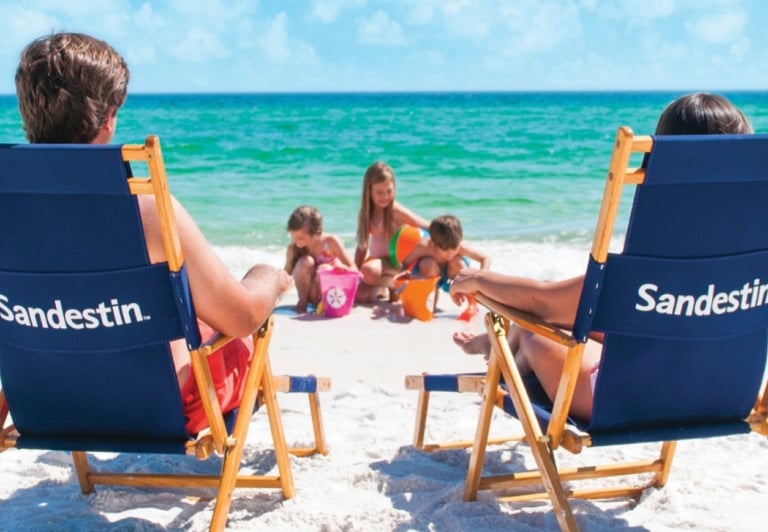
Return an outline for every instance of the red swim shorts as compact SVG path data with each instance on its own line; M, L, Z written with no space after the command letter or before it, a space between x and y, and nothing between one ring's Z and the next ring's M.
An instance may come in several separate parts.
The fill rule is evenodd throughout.
M218 400L223 413L227 413L239 405L244 390L247 372L252 350L243 339L235 339L220 349L214 352L207 358ZM184 414L187 419L186 427L188 434L196 434L209 425L203 406L199 390L192 370L181 391ZM214 333L213 329L198 320L201 337L208 340Z

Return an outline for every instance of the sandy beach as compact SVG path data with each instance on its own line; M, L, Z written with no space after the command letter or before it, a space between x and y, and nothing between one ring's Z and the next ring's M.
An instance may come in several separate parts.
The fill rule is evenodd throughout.
M285 501L275 490L242 490L235 493L227 528L234 530L400 531L413 530L456 531L558 529L548 502L522 506L498 502L491 493L481 493L477 502L463 502L462 493L469 453L463 449L424 454L411 445L417 392L404 390L403 378L407 374L482 370L482 357L466 356L452 344L451 334L468 326L479 327L479 320L470 324L455 319L460 310L446 297L440 298L440 311L430 323L404 319L397 306L357 307L343 318L298 317L289 310L292 301L290 296L278 307L271 351L274 373L311 373L332 378L333 388L321 397L329 455L290 459L296 484L296 497ZM752 435L680 443L668 486L661 490L649 489L639 501L572 502L577 521L583 530L755 530L768 492L768 440ZM0 454L0 530L205 530L213 508L210 494L100 487L95 495L81 496L68 453L11 450ZM473 438L479 402L477 395L434 394L426 438L441 441ZM215 469L215 462L160 456L113 455L101 453L96 458L127 470L153 467L162 471ZM305 396L280 394L279 398L288 444L309 444L312 435ZM274 468L265 415L257 412L251 426L244 467L260 472ZM632 459L656 454L654 445L639 445L625 448L589 450L581 455L559 454L561 464L579 464L596 457ZM532 462L524 445L491 448L486 463L490 469L512 471ZM518 422L497 412L493 426L494 434L515 432Z

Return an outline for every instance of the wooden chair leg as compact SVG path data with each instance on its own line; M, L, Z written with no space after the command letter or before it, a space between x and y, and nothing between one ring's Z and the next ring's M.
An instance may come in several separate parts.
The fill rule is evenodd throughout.
M254 406L261 390L266 405L279 475L278 481L285 498L292 498L295 492L285 440L267 348L271 337L272 322L271 318L264 335L254 334L254 351L232 436L227 439L216 501L210 527L212 531L224 530L228 516L234 490L239 480L238 474Z
M487 376L482 397L481 406L476 432L469 463L463 499L468 502L476 500L481 478L490 429L490 425L500 378L500 371L498 362L495 356L491 356L489 363Z
M86 453L81 451L72 451L72 456L75 469L82 493L85 494L95 493L95 486L90 480L89 476L90 474L90 469Z
M500 372L503 376L516 412L537 465L543 484L552 504L555 515L562 530L579 530L564 491L555 462L552 448L548 439L542 432L528 396L521 376L517 367L507 339L508 321L495 313L487 313L486 318L486 326L493 346L489 371ZM495 392L495 388L486 391L490 394ZM499 377L495 376L494 382L498 384Z
M291 470L288 450L283 426L277 398L277 394L274 388L273 377L269 360L267 359L265 363L265 376L263 380L264 399L275 449L275 456L280 478L284 498L292 498L295 494L295 488Z
M328 451L325 438L319 394L316 392L308 393L308 398L312 420L315 443L315 451L323 455L327 455Z
M414 447L424 450L424 440L430 395L430 392L424 390L420 390L418 396L413 442Z
M664 486L668 479L673 460L677 442L675 441L669 441L663 443L661 448L660 459L662 463L662 468L654 476L652 485L660 488Z

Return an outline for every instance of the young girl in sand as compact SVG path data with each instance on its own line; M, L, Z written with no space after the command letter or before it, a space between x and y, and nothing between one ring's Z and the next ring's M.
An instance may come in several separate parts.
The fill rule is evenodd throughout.
M309 303L317 305L322 297L317 279L317 272L324 269L339 268L357 269L350 255L344 247L339 237L335 235L323 233L323 221L321 213L315 207L304 205L295 209L288 220L287 229L291 236L291 241L286 250L286 262L284 268L287 273L293 276L298 295L298 302L296 306L296 311L301 314L306 312Z
M395 200L396 183L394 173L388 164L378 161L369 166L364 175L357 231L357 245L355 253L355 263L363 276L357 299L360 302L369 301L378 295L379 287L390 289L391 300L394 286L393 277L399 271L389 260L389 244L396 230L406 224L427 229L430 223L414 213Z

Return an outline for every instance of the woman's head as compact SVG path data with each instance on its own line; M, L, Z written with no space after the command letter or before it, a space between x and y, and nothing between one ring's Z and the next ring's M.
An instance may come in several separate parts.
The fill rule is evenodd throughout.
M752 126L742 112L723 96L705 93L693 93L681 97L670 103L662 113L657 125L656 135L711 134L748 134L753 132Z
M102 126L109 120L114 118L117 111L126 99L129 76L128 68L122 57L107 43L84 34L72 33L56 33L34 40L22 51L15 78L19 107L28 141L35 143L89 143L96 139Z

